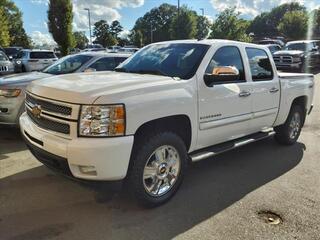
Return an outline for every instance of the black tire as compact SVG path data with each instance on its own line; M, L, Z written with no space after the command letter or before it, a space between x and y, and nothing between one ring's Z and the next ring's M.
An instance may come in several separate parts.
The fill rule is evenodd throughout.
M131 159L130 166L128 171L127 180L127 186L128 190L137 202L141 205L145 207L155 207L165 203L175 194L182 182L186 170L187 164L187 152L185 144L181 138L176 134L172 132L162 132L146 137L142 139L135 145ZM170 146L174 148L179 156L180 160L180 169L178 172L174 182L169 190L162 195L158 196L152 196L151 193L146 190L144 176L144 170L147 164L150 160L156 150L165 146Z
M302 127L304 122L305 114L301 106L297 105L292 105L291 109L287 118L286 122L282 125L275 127L275 138L277 142L283 145L291 145L295 144L299 137L301 132ZM293 128L294 122L293 124L294 119L298 114L299 118L298 123L295 124L295 129L294 131ZM296 125L297 124L300 126Z

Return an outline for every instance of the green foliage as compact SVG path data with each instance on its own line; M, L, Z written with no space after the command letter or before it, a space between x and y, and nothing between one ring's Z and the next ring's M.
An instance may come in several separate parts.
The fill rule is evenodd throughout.
M74 45L74 41L72 31L72 22L73 18L72 7L72 0L49 0L48 19L48 28L50 33L52 34L53 38L60 47L63 56L68 55L70 47L71 49Z
M310 24L312 24L311 28L311 32L312 36L311 37L315 39L319 39L320 37L320 8L314 10L309 14Z
M248 28L249 24L249 22L245 20L239 18L240 13L236 12L234 8L228 8L222 12L218 15L216 20L213 24L211 28L211 31L210 38L221 39L225 39L250 42L253 40L251 38L246 32Z
M143 35L141 31L139 30L133 30L131 33L130 38L134 46L135 45L136 47L140 47L139 48L143 46Z
M24 28L23 27L22 14L20 10L18 8L13 1L9 0L0 0L0 6L2 7L3 11L2 15L7 19L10 39L10 44L14 46L21 46L25 48L29 48L31 45L31 41L29 37L27 35ZM0 23L2 24L2 20Z
M196 31L197 23L197 17L196 13L190 10L186 7L182 7L179 12L179 16L177 13L174 17L171 23L170 30L172 40L173 39L191 39L196 37L197 29Z
M105 20L100 20L94 24L93 36L96 38L94 42L95 43L100 44L105 47L115 45L117 44L117 39L111 34L109 25L108 24Z
M142 39L141 45L145 45L151 43L151 30L152 28L153 42L164 41L170 39L170 29L174 17L177 13L177 7L169 4L164 3L158 7L152 9L143 16L138 19L137 20L132 30L134 32L139 32L137 38L136 34L131 34L131 41L139 39L141 33ZM133 37L137 39L133 39Z
M117 39L118 39L118 37L119 33L123 31L123 27L121 25L119 21L116 20L112 22L110 26L110 32L113 37Z
M196 30L197 28L196 37L198 39L204 39L208 36L211 25L207 17L203 16L197 16L197 21Z
M296 2L292 2L294 3L286 3L274 8L269 12L264 12L257 16L252 22L248 29L248 32L252 32L257 36L264 37L268 37L272 36L281 35L281 32L280 32L278 27L279 23L284 16L287 12L297 11L301 11L306 12L306 8L298 3Z
M87 37L84 32L77 31L79 32L73 32L73 37L75 41L75 47L80 49L84 49L87 45L89 41Z
M308 16L306 12L304 11L290 11L292 12L287 12L283 17L278 26L278 30L291 40L295 40L304 39L306 36L308 24Z
M4 13L4 10L1 6L0 8L0 20L1 24L0 25L0 46L5 47L9 46L10 44L10 39L9 30L8 21Z

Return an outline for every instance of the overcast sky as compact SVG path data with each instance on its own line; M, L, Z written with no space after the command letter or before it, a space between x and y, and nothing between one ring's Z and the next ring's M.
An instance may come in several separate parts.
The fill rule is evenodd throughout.
M88 20L87 13L83 8L91 8L92 24L96 21L103 19L108 21L119 20L124 27L126 33L132 28L137 18L143 16L147 11L164 3L177 4L178 0L73 0L74 20L73 27L75 31L87 31L88 27ZM309 10L320 6L320 0L180 0L181 5L186 5L200 14L200 8L204 8L207 16L212 19L221 11L230 6L236 6L237 10L241 12L243 17L249 19L257 15L262 11L266 11L274 7L283 3L295 1L305 5ZM48 32L46 23L47 19L47 4L48 0L13 0L23 13L24 26L27 32L33 39L37 43L52 43L52 38Z

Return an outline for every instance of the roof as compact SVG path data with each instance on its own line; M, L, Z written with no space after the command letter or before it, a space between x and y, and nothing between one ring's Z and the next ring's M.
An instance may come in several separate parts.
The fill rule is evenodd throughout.
M84 55L97 57L101 56L102 57L106 56L113 57L128 57L132 55L133 54L127 53L112 53L104 51L103 52L99 51L101 52L97 51L99 52L82 52L74 54L72 55Z
M287 42L287 44L286 45L298 43L308 43L319 42L319 40L300 40L298 41L293 41Z

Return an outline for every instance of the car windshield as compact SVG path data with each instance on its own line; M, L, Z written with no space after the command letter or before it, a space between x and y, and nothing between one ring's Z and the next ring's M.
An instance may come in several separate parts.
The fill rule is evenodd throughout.
M294 43L287 45L285 48L285 50L292 50L307 51L311 51L314 45L312 44L314 43Z
M92 59L92 56L84 55L75 55L73 56L68 56L61 59L57 61L57 62L43 70L44 73L52 74L56 75L61 74L65 74L72 73L76 71L90 60Z
M165 43L163 44L156 44L148 46L143 49L135 54L132 58L130 58L115 69L117 71L145 74L165 75L163 76L177 77L183 79L188 79L192 77L195 73L197 69L200 64L203 57L206 53L210 45L199 44L179 43Z
M3 52L0 51L0 61L7 61L8 60L6 56Z
M7 55L13 55L17 54L20 50L21 49L15 48L5 48L4 50Z

